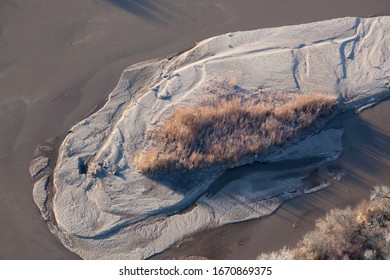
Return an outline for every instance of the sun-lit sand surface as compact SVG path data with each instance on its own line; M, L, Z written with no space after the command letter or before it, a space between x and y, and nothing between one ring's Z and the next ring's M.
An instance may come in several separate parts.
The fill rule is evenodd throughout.
M335 0L317 3L309 0L289 1L237 1L171 1L143 1L144 5L137 5L132 1L25 1L0 1L0 123L2 130L0 137L0 188L2 192L0 207L1 211L0 220L0 259L53 259L74 258L51 233L39 218L39 212L32 200L32 188L28 166L37 144L42 144L49 138L56 136L62 137L71 126L80 120L107 96L116 84L123 69L131 64L188 48L201 39L226 32L292 24L345 16L365 16L386 12L390 9L388 1L354 1L352 6L349 0L342 3Z
M320 92L338 99L339 110L357 112L389 96L388 83L388 72L390 56L388 30L390 26L390 17L383 16L370 18L344 18L299 25L224 34L201 41L193 48L176 56L163 57L133 65L124 71L118 84L103 107L95 113L72 127L61 145L53 178L53 202L52 207L54 222L50 227L67 248L88 259L107 258L144 259L163 251L183 238L205 229L262 217L270 214L283 202L294 197L320 190L342 177L342 170L324 169L324 165L337 159L342 153L342 138L344 127L339 125L326 127L301 139L295 139L292 145L277 149L256 159L268 163L265 168L260 165L254 174L236 176L235 180L228 180L214 192L207 190L223 171L232 166L224 165L187 172L178 171L159 174L141 174L135 166L135 159L147 138L148 132L165 121L177 107L194 105L200 99L212 98L220 89L220 80L234 76L239 90L236 95L263 95L267 92L282 92L286 94ZM249 157L233 164L237 166L255 161ZM40 209L46 207L38 196ZM40 180L37 186L42 189ZM190 210L182 211L194 205Z

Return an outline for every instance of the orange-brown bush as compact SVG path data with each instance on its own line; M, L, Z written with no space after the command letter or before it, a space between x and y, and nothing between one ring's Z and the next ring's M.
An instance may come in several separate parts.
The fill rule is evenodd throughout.
M296 248L292 249L284 248L276 252L260 255L258 259L390 259L390 188L386 186L383 185L375 187L370 202L363 202L353 209L349 207L343 210L333 209L324 218L320 219L316 222L316 229L304 236L303 240L299 242Z
M154 147L143 150L136 158L136 166L142 172L150 172L200 168L222 163L233 163L248 155L260 155L271 147L285 144L303 130L313 125L316 120L330 113L335 104L335 99L321 94L305 95L285 95L286 102L275 107L275 103L269 103L259 102L252 98L241 98L236 95L224 98L213 99L206 104L202 104L196 107L188 107L178 108L161 126L150 132L150 138Z

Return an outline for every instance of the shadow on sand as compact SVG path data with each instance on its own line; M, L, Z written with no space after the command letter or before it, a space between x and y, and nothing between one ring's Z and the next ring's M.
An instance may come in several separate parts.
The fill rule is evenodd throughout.
M166 4L160 3L160 1L142 0L106 0L107 2L120 8L140 18L151 22L155 24L166 25L169 17L166 11L167 11Z

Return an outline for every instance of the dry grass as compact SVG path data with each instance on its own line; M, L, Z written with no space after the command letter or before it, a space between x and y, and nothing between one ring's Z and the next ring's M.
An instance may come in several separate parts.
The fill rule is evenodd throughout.
M302 241L298 243L297 247L293 249L284 248L279 251L260 255L258 259L390 259L390 188L386 186L383 185L375 187L370 202L364 202L353 209L349 207L343 210L333 209L323 218L317 221L315 230L305 235Z
M307 95L286 95L281 93L273 95L274 100L269 102L255 98L251 95L226 95L211 99L207 103L203 102L198 107L190 107L178 108L161 126L150 132L149 137L152 142L136 158L136 166L142 172L147 173L151 172L201 168L224 163L235 163L245 156L260 155L272 147L285 144L305 129L309 128L316 120L329 114L335 104L335 99L321 94Z

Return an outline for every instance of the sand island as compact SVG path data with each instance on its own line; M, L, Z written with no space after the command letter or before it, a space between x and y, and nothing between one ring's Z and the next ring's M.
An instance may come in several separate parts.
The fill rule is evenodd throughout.
M308 183L307 179L311 172L322 164L336 159L342 152L343 127L326 127L327 123L339 113L348 110L359 112L378 103L389 95L389 44L390 16L369 18L343 18L307 24L225 34L199 42L194 48L177 55L154 59L131 66L124 71L117 86L101 109L71 128L60 148L56 166L53 172L53 186L49 186L49 173L46 157L35 159L30 170L35 180L34 198L50 228L68 249L87 259L145 259L165 250L183 238L207 228L261 217L272 213L283 201L324 188L334 179L333 175ZM284 168L260 170L261 184L256 184L249 179L234 181L220 189L213 189L213 183L225 170L257 161L268 164L284 164Z

